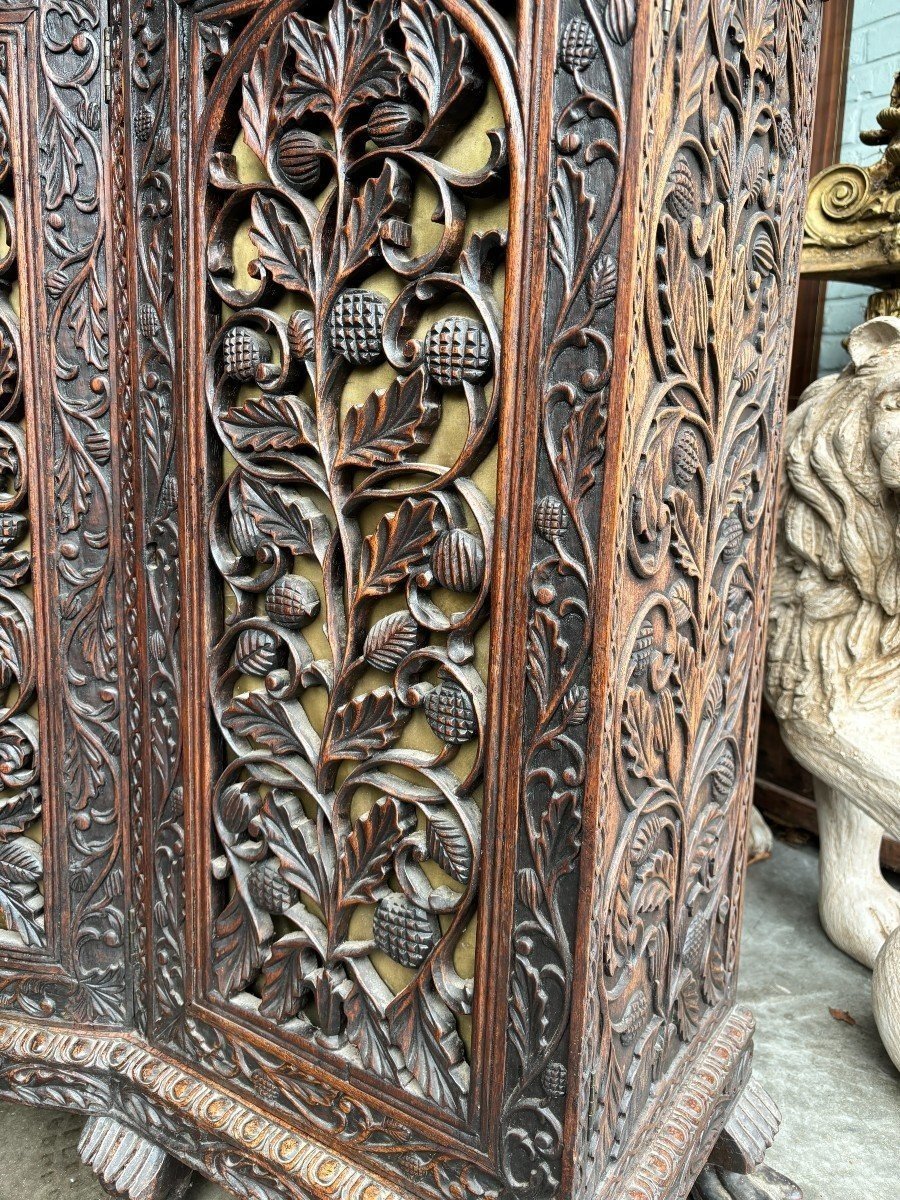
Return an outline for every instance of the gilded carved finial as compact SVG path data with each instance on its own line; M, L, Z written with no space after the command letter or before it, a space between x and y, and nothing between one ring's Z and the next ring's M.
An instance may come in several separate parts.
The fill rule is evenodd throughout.
M870 166L843 163L830 166L811 181L805 224L801 270L805 275L872 283L884 289L871 298L879 314L896 311L897 296L884 296L900 288L900 75L899 71L894 80L889 103L876 117L879 128L860 134L863 145L885 147L881 160Z

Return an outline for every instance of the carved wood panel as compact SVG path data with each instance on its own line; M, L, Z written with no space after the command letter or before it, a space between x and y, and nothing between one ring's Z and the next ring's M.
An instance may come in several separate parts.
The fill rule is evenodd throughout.
M25 394L37 627L47 626L35 679L64 680L41 719L48 947L3 951L4 997L20 1016L0 1015L0 1093L88 1111L168 1174L152 1142L243 1195L528 1198L685 1194L747 1079L752 1020L732 1006L748 788L770 539L770 509L808 142L817 11L803 0L543 0L531 6L470 0L233 0L220 4L112 0L109 101L103 91L103 15L56 0L10 22L33 22L40 38L18 38L11 108L30 164L27 210L50 214L29 265L22 343L52 350L32 357L46 439L34 439ZM40 1013L70 1022L50 1034Z

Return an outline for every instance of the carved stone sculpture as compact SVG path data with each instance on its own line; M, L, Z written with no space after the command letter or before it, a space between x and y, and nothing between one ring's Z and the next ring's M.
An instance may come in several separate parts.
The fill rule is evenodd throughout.
M821 842L819 906L823 924L833 942L866 966L873 967L890 933L900 927L900 894L880 874L879 849L884 831L900 834L900 320L887 317L864 322L848 339L851 364L840 374L813 383L788 419L785 440L785 465L769 632L767 691L789 750L815 775ZM876 975L875 1005L895 1055L899 1020L896 949L888 952Z
M0 640L4 787L0 810L0 1095L90 1116L82 1150L112 1193L146 1200L184 1191L188 1167L253 1200L604 1200L682 1200L694 1183L766 1194L760 1160L778 1121L750 1083L752 1016L734 1000L779 438L805 194L819 17L818 0L340 0L112 1L111 11L63 0L0 11L10 159L0 203L8 222L9 367L2 432L9 428Z

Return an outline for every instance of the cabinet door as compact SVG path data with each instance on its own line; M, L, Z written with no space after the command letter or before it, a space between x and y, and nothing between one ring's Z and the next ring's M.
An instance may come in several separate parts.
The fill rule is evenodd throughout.
M127 1018L124 777L122 737L126 675L118 597L122 582L119 532L113 515L118 502L107 299L108 220L105 200L100 17L75 3L5 9L0 15L0 543L0 955L0 1004L15 1013L93 1024L120 1023Z

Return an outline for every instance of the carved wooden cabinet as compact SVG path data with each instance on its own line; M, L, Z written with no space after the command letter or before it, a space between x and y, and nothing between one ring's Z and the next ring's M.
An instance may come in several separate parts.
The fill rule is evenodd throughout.
M0 1096L89 1115L81 1150L112 1193L135 1198L180 1197L193 1168L243 1197L366 1200L683 1198L710 1155L721 1169L708 1194L756 1166L777 1120L749 1076L752 1018L733 1002L777 456L804 201L819 0L229 0L214 2L43 0L0 7L0 719Z

